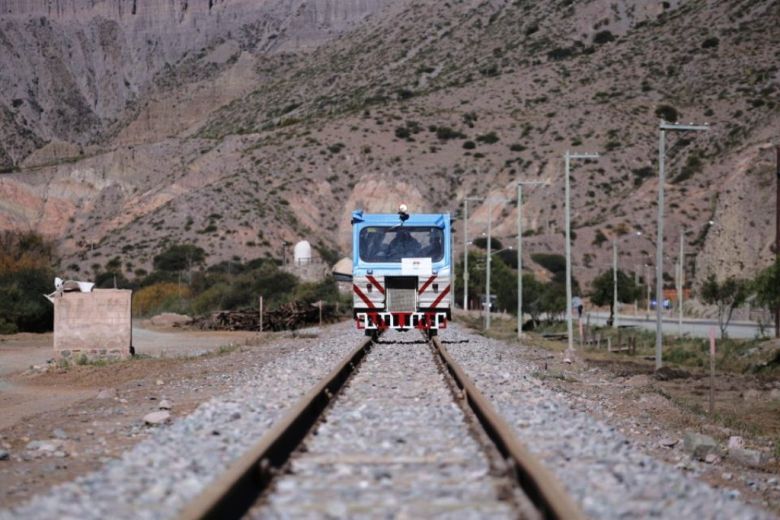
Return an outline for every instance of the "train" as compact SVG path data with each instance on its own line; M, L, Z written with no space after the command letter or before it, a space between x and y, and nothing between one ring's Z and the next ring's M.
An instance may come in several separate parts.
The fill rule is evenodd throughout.
M446 213L438 214L409 213L406 205L401 205L397 213L367 213L362 210L352 212L353 254L353 314L357 329L363 329L366 335L376 335L383 330L390 329L405 331L415 329L424 331L430 335L436 335L440 329L444 329L451 318L453 271L450 215Z

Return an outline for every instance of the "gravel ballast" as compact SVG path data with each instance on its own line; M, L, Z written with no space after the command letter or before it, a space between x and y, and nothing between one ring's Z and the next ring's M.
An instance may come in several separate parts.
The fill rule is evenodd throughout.
M445 346L482 392L514 428L520 438L558 478L588 516L594 518L669 518L756 519L775 518L771 514L744 504L734 490L716 489L677 469L645 454L615 428L583 412L570 408L565 395L547 388L539 378L534 376L535 367L520 358L517 347L466 332L462 327L452 326L442 338Z
M483 448L473 435L429 347L416 331L401 333L390 331L374 347L327 414L317 433L306 440L304 452L294 455L290 474L280 477L262 507L253 511L254 518L341 518L345 517L424 518L443 516L461 518L517 518L512 504L499 498L501 487L510 485L506 479L491 476L490 464Z
M269 362L249 366L235 381L235 390L202 404L191 414L168 425L146 426L157 430L149 437L117 459L111 460L98 470L52 489L15 508L0 511L0 519L29 518L69 518L82 520L111 518L146 519L172 518L191 500L250 446L321 378L364 339L349 323L322 330L317 338L279 340L278 345L289 343L298 348Z
M414 517L437 515L467 517L516 517L510 503L501 501L503 482L492 475L486 455L466 423L428 349L414 333L389 333L368 357L329 413L328 419L307 442L307 456L294 459L292 474L281 477L259 511L265 517L383 516ZM99 519L106 518L172 518L257 439L364 338L350 323L321 330L319 338L279 340L296 350L267 362L254 364L233 378L233 391L201 404L193 413L169 424L149 425L153 435L96 471L56 487L12 509L0 510L0 520L31 518ZM518 355L518 347L484 338L453 325L441 335L446 347L530 449L556 475L587 515L593 518L698 518L753 519L775 518L769 513L744 504L736 491L712 487L670 465L649 456L609 424L570 406L566 395L547 387L534 371L538 369Z

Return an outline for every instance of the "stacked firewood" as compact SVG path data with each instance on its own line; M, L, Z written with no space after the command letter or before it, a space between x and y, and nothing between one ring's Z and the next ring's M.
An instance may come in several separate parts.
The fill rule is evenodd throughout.
M277 331L282 330L294 330L302 326L306 326L318 323L320 310L318 306L299 302L290 302L270 311L263 312L263 330ZM255 310L231 310L229 311L217 311L210 314L198 317L192 320L189 325L204 330L259 330L259 313ZM323 322L331 321L336 317L335 306L327 304L322 304L322 316Z

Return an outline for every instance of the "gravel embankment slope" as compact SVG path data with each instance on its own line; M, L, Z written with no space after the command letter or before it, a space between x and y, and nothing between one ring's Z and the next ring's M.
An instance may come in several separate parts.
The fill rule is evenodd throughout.
M324 329L318 339L300 340L286 340L298 347L290 354L248 368L234 382L234 390L205 402L191 414L157 430L154 434L118 458L107 463L99 470L58 486L15 508L0 511L0 519L28 518L97 519L113 518L142 519L171 518L253 443L294 403L364 338L347 324Z
M716 489L642 452L612 426L570 407L564 394L549 389L533 373L535 368L517 356L517 348L467 332L462 327L452 326L442 337L446 347L500 412L515 428L520 438L562 482L589 517L602 519L619 518L669 518L756 519L775 518L770 513L750 507L738 500L737 493L726 489Z

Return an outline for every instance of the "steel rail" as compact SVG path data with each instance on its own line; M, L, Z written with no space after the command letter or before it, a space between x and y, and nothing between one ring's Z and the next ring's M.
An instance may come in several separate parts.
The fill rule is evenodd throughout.
M298 401L292 410L279 421L244 455L230 466L225 473L209 486L179 514L180 520L213 519L237 519L242 517L254 504L273 479L274 474L286 464L290 456L319 419L331 400L345 384L372 346L372 340L364 341L346 357L321 382Z
M523 492L539 511L543 518L559 520L584 520L586 517L574 503L561 484L530 452L520 441L509 424L504 420L452 357L437 337L432 337L432 343L447 369L464 395L464 397L484 429L499 451L510 464L512 476L516 479Z

